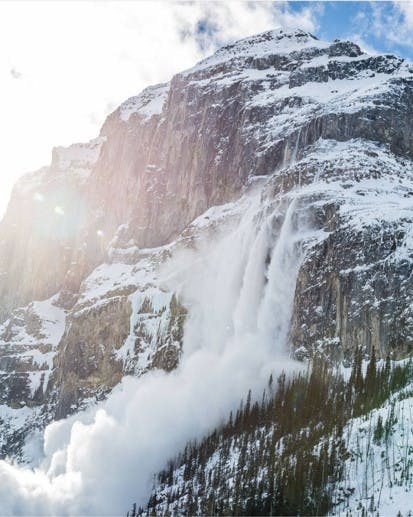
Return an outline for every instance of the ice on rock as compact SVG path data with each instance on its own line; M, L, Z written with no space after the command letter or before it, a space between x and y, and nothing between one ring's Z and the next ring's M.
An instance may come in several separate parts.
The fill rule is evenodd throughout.
M148 119L152 117L152 115L159 115L162 111L164 105L167 98L170 87L169 83L168 83L147 87L143 92L136 96L131 97L121 104L120 109L120 116L123 121L127 122L134 113L141 115L144 119Z

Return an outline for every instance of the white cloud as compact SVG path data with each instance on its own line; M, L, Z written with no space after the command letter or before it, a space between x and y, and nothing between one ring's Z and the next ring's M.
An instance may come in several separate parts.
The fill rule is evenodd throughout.
M398 2L382 2L371 2L370 6L372 11L372 18L368 20L368 31L377 38L381 38L391 44L395 44L409 47L413 47L413 0Z
M297 26L310 30L316 29L316 10L308 7L292 11L287 4L231 2L222 3L120 2L10 2L0 2L0 79L2 86L0 101L0 138L2 142L0 188L0 215L4 209L12 183L23 172L34 169L49 162L51 147L90 139L96 135L102 122L110 110L128 97L136 94L147 85L168 80L174 73L191 66L220 43L279 26ZM203 37L196 30L200 21L214 27L213 38ZM10 70L18 71L21 76L17 82Z
M411 29L413 28L413 2L412 0L408 0L408 1L401 2L397 2L397 6L399 10L403 13L406 26L407 27Z

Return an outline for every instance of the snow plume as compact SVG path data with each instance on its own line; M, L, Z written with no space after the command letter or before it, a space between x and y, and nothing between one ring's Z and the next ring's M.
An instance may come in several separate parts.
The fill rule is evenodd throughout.
M223 420L250 388L258 395L265 385L270 372L297 367L288 357L288 336L297 273L302 255L305 217L301 217L300 200L285 199L267 204L259 193L245 198L241 205L244 215L230 227L219 232L212 242L197 243L197 250L178 253L163 271L165 282L177 291L190 310L184 337L184 351L179 369L169 374L159 371L151 372L141 378L126 378L103 404L95 409L52 424L44 432L44 457L34 470L0 461L0 513L5 514L124 514L131 503L146 504L153 474L165 466L165 461L182 448L189 439L200 438Z

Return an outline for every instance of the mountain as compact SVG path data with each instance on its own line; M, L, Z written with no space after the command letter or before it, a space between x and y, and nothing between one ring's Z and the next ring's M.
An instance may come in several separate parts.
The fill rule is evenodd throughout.
M126 101L107 118L98 137L91 142L53 149L51 165L22 177L14 187L8 209L0 225L0 396L1 454L29 463L35 455L26 440L50 423L101 403L127 374L143 378L151 370L180 371L196 350L218 350L231 341L248 341L259 369L284 360L287 355L301 361L318 357L349 366L358 347L367 359L374 349L379 359L409 357L413 343L413 225L413 64L393 55L368 55L350 41L325 42L302 30L278 30L240 40L171 79L170 83L153 86ZM242 385L244 390L257 381L253 376ZM246 394L237 391L228 405Z

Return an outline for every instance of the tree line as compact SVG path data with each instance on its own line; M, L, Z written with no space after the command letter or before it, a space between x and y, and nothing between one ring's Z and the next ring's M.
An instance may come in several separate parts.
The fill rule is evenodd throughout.
M300 372L288 377L282 373L275 381L272 375L259 400L253 400L251 390L241 402L237 411L229 415L227 422L200 442L191 442L155 479L153 492L145 508L134 508L128 513L129 517L140 515L324 515L351 494L352 489L338 489L338 481L343 479L343 465L348 455L343 434L344 427L351 418L361 416L380 406L392 395L408 385L412 378L412 361L393 364L389 357L378 365L374 349L363 373L363 351L359 348L355 351L350 374L347 381L340 372L318 358L314 359L306 373ZM374 433L374 440L380 440L386 432L380 419Z

